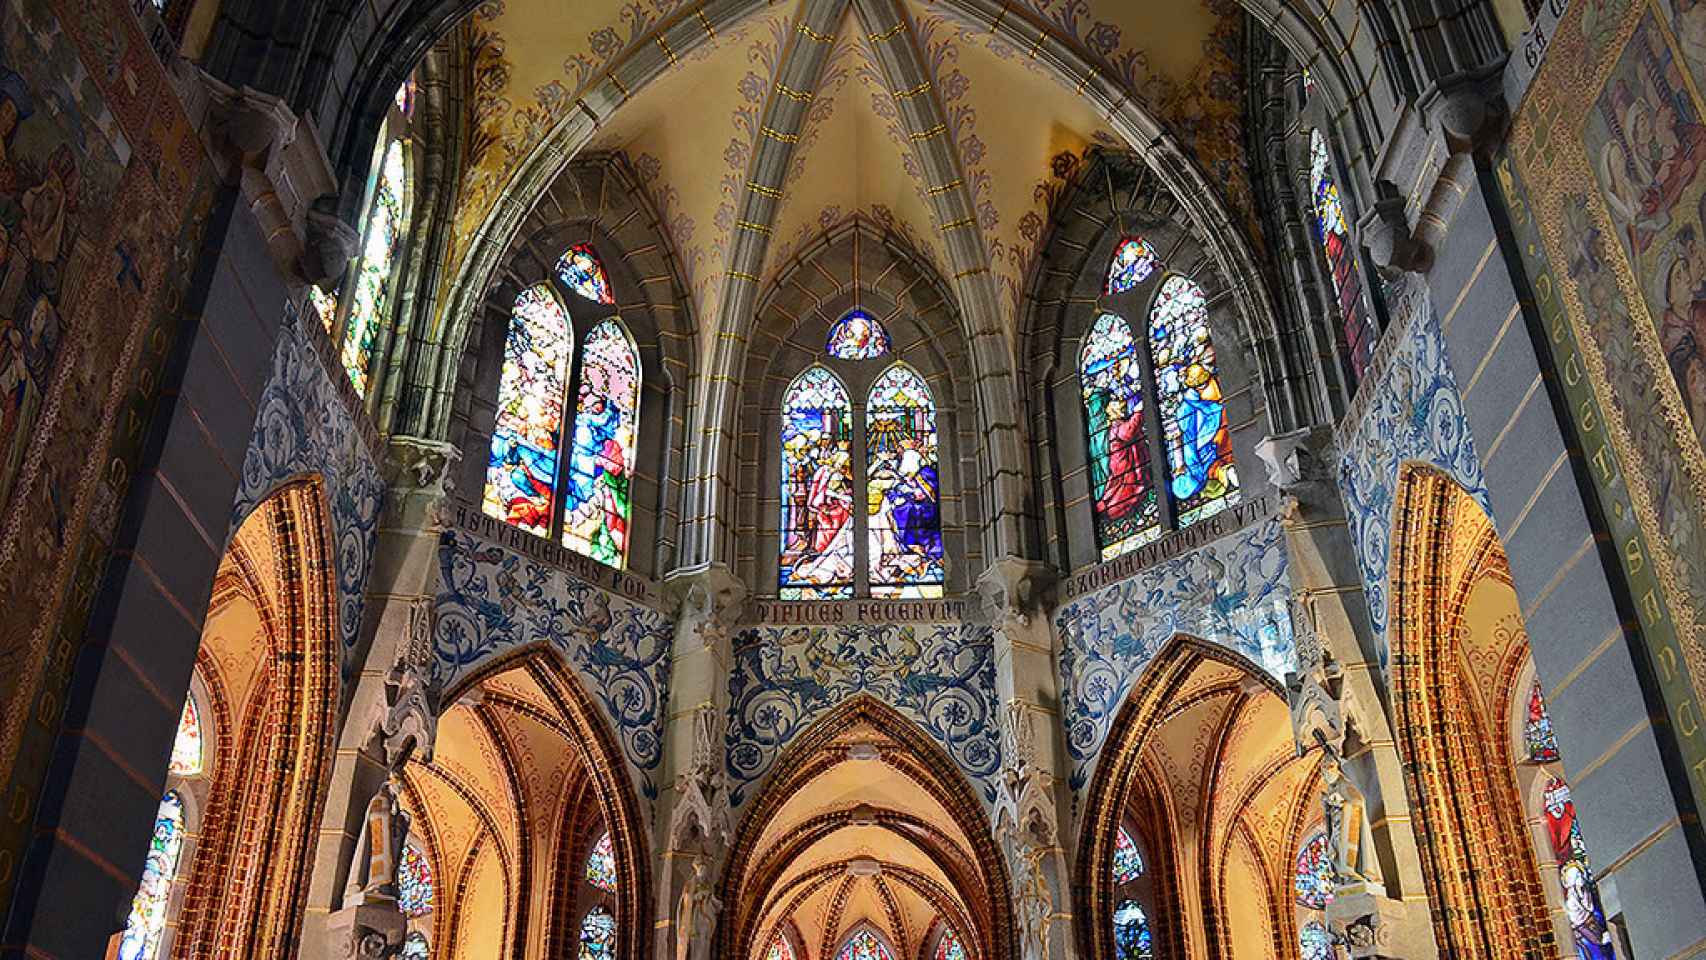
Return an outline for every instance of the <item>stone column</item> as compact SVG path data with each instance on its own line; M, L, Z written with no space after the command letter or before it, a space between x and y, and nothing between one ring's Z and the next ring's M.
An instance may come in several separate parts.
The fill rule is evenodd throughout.
M1380 952L1352 953L1357 957L1385 957L1423 960L1437 956L1426 906L1419 853L1412 828L1403 771L1386 709L1386 691L1343 504L1332 476L1337 457L1329 428L1315 428L1269 437L1257 446L1272 483L1284 498L1282 521L1287 537L1293 595L1292 618L1297 647L1297 668L1286 677L1294 731L1299 750L1319 752L1326 786L1324 806L1339 888L1328 912L1329 928L1348 943L1354 927L1383 945Z
M388 486L366 599L364 633L368 646L359 671L346 695L347 713L340 735L310 881L309 906L301 942L302 960L370 956L364 949L400 949L406 926L395 905L395 876L370 876L376 801L396 791L403 769L411 759L431 760L434 745L439 692L432 678L433 604L439 581L438 545L445 523L458 450L446 443L398 437L391 439L386 469ZM405 819L392 839L399 851L408 829Z
M713 564L666 575L665 588L678 606L669 702L673 708L665 732L665 777L673 777L673 787L659 798L653 822L667 826L655 838L654 873L657 891L654 955L658 960L701 960L708 957L721 909L714 890L724 868L733 832L724 766L724 730L735 627L743 612L747 588L724 564Z
M1047 615L1057 574L1048 565L1009 556L993 563L977 581L983 609L992 625L997 692L1002 704L1002 781L995 814L995 836L1006 857L1019 942L1016 956L1022 960L1070 960L1074 955L1070 862L1072 833L1068 761L1057 704L1060 700L1053 639Z

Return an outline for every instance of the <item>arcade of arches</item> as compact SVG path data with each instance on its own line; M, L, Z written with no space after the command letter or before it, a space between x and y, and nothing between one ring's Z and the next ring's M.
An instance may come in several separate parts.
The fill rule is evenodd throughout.
M486 960L1706 960L1706 92L1706 1L1637 0L0 0L0 820L0 958Z

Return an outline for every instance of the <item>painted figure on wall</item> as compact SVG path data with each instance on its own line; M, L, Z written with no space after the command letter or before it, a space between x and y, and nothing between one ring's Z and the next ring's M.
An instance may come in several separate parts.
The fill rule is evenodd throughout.
M783 599L845 599L851 597L854 566L853 486L850 401L841 381L821 365L806 369L788 389L783 400L779 595Z

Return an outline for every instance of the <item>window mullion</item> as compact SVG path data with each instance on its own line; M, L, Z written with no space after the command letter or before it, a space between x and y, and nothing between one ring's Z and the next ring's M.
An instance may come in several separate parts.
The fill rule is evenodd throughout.
M574 432L578 415L579 382L582 372L582 346L581 333L570 314L569 332L572 342L570 358L570 374L567 383L558 441L558 460L555 479L555 499L548 536L553 543L561 545L566 524L566 504L570 479Z
M1144 423L1149 455L1149 480L1156 490L1159 518L1163 532L1176 529L1176 506L1172 501L1170 475L1165 438L1164 414L1160 401L1154 354L1150 340L1150 313L1153 308L1149 302L1159 287L1163 271L1157 270L1155 275L1141 287L1145 298L1141 309L1129 311L1126 316L1139 318L1132 326L1139 353L1145 406L1148 413Z
M871 597L871 559L869 555L869 512L867 484L868 456L865 415L866 403L850 401L852 437L851 444L854 500L853 509L854 535L854 593L856 597Z

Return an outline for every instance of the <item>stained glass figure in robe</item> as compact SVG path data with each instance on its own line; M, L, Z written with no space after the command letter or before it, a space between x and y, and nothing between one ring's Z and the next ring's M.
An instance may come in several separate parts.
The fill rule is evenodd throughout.
M1127 237L1120 242L1113 256L1105 289L1107 294L1116 294L1128 291L1138 286L1152 274L1158 263L1158 259L1152 247L1142 237Z
M966 960L967 955L963 944L953 930L947 929L943 933L938 942L934 956L934 960Z
M1330 932L1324 924L1317 920L1308 920L1299 929L1301 960L1334 960L1335 956Z
M616 920L604 907L595 907L586 915L581 924L579 960L609 960L615 956L616 936Z
M174 790L165 794L157 811L156 823L145 862L139 888L134 898L118 952L118 960L153 960L160 956L160 948L167 921L171 890L182 852L185 825L183 800Z
M828 600L852 598L854 569L854 500L850 402L843 383L824 367L816 364L800 374L784 394L781 437L780 571L779 596L785 600Z
M1331 901L1335 884L1334 873L1328 847L1328 839L1325 832L1318 832L1303 844L1296 861L1295 876L1296 897L1299 905L1309 909L1324 910Z
M405 916L414 917L423 916L431 912L434 904L435 890L434 878L430 864L421 848L411 842L404 847L402 859L397 871L398 899L398 908Z
M429 960L429 944L425 935L417 931L409 934L404 943L400 956L404 960Z
M779 930L774 937L766 953L765 960L796 960L791 944Z
M1144 864L1135 843L1129 833L1122 827L1117 831L1112 867L1112 878L1115 885L1131 882L1141 877L1144 871Z
M618 886L616 867L611 835L607 831L601 837L588 857L586 868L587 881L593 886L610 893L616 893Z
M846 360L867 360L880 358L889 352L891 345L890 337L883 324L863 310L855 309L845 315L831 327L826 344L827 353L833 357Z
M1119 903L1113 914L1115 954L1116 960L1150 960L1153 956L1153 935L1145 913L1137 901L1128 899Z
M1151 312L1150 343L1178 526L1183 528L1232 504L1238 487L1224 402L1219 383L1217 365L1209 329L1206 299L1199 285L1185 277L1174 275L1163 283Z
M486 514L540 536L548 535L554 507L559 443L572 345L570 319L549 289L543 283L523 290L516 298L506 339L483 505Z
M866 404L868 540L872 597L899 599L926 599L942 597L945 572L939 500L940 487L935 406L927 384L912 368L898 363L888 368L872 385Z
M605 270L590 244L582 243L569 248L560 258L556 267L558 277L566 288L579 295L600 304L615 304L614 297Z
M640 381L639 357L620 321L608 318L589 330L582 345L580 383L564 500L563 545L617 569L624 568L628 540Z
M1591 871L1568 785L1560 778L1553 778L1546 784L1542 795L1543 817L1551 846L1559 868L1560 881L1563 888L1565 913L1572 930L1577 953L1581 960L1611 960L1615 955L1610 931Z
M884 943L868 930L860 930L848 939L837 956L837 960L895 960Z
M204 770L204 760L202 731L197 708L193 697L187 697L185 702L173 746L169 767L169 774L187 777L199 775Z
M370 379L369 364L377 333L389 313L393 269L401 238L406 228L405 204L406 174L403 140L392 139L385 151L370 211L341 353L341 361L358 394L364 395Z
M1316 233L1325 254L1340 313L1345 339L1346 362L1353 377L1360 379L1367 371L1375 341L1372 319L1355 261L1342 199L1333 174L1331 152L1326 138L1319 129L1313 129L1310 136L1311 156L1310 173L1311 193Z
M1145 432L1142 378L1136 345L1127 322L1117 314L1103 313L1085 338L1078 366L1086 415L1092 504L1098 543L1103 560L1110 560L1160 536L1158 495L1150 479L1148 440Z
M1532 686L1528 700L1524 730L1524 736L1527 759L1532 762L1555 762L1561 758L1540 685L1537 681Z

